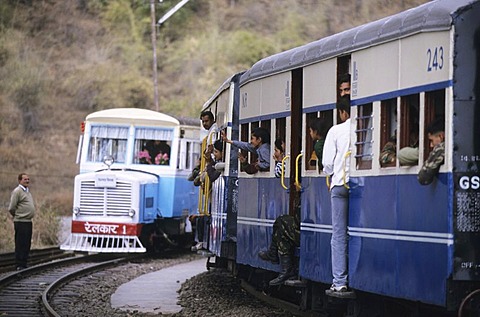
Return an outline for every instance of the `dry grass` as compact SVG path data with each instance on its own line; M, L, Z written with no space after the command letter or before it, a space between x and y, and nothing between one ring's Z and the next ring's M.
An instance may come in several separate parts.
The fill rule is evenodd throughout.
M39 248L58 245L58 235L60 228L60 217L53 207L44 203L37 203L36 213L33 223L32 248ZM0 252L14 252L14 229L12 217L10 215L7 210L8 207L2 207L0 210L0 232L2 233L0 236Z

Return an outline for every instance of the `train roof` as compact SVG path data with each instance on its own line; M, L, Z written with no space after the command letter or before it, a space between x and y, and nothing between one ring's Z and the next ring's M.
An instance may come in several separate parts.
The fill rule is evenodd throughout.
M150 110L137 108L116 108L112 109L102 110L90 114L86 117L86 121L92 122L113 123L133 124L140 125L156 125L161 124L165 126L177 126L181 123L176 118L162 113Z
M243 71L233 75L226 79L223 83L211 97L206 101L202 107L202 111L208 107L221 93L230 87L230 83L235 80L239 77L245 72Z
M436 0L382 19L356 27L334 35L329 36L296 48L264 58L256 63L242 75L241 84L258 78L311 64L331 57L348 53L364 47L368 47L389 41L393 39L400 38L422 32L449 30L452 25L455 14L463 8L479 0Z

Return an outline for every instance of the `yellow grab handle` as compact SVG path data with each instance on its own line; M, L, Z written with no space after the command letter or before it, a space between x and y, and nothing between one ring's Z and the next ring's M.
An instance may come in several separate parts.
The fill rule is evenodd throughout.
M349 185L346 182L346 164L347 158L351 155L351 151L348 151L347 153L346 151L343 169L343 185L346 189L350 189Z
M300 159L303 155L303 153L301 153L297 155L296 160L296 170L295 181L295 185L297 189L301 189L301 184L299 180L299 163Z

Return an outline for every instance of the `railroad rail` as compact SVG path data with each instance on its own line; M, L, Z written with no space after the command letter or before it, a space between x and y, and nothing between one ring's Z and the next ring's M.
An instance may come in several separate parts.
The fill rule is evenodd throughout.
M132 258L133 256L106 254L99 254L95 255L83 255L42 264L8 274L0 279L0 315L15 316L60 316L50 302L53 293L64 283L81 275L87 274L93 271L101 270L105 267L117 264Z
M68 253L64 251L59 249L59 247L48 247L50 248L36 249L31 249L29 256L29 265L35 265L46 262L54 260L73 256L73 253ZM15 252L11 252L7 253L0 253L0 273L12 271L15 269Z

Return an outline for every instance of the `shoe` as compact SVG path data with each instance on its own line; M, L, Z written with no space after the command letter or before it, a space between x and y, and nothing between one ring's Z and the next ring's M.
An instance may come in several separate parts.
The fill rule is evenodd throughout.
M270 281L269 284L271 286L276 286L281 285L290 278L295 276L296 274L292 261L292 259L290 255L280 255L279 257L280 261L281 271L278 277Z
M338 286L332 285L329 289L325 290L325 295L329 296L346 299L352 299L356 298L356 295L354 291L350 289L345 285L341 286Z
M272 254L269 249L268 251L260 251L258 254L258 255L262 260L267 261L268 261L274 264L278 264L279 263L279 259L278 254Z
M200 250L203 249L203 242L198 242L196 245L191 247L191 251L194 251L195 252Z
M342 286L335 286L333 283L330 288L331 291L334 292L349 292L348 287L344 285Z

